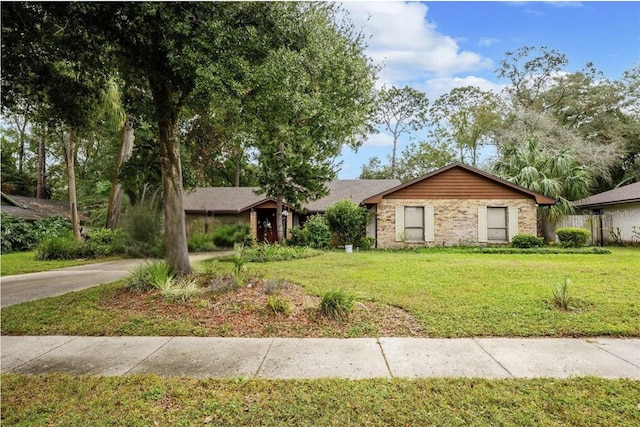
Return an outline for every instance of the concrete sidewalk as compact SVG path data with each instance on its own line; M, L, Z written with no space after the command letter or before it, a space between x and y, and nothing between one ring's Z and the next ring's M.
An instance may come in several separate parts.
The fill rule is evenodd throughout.
M6 373L37 374L44 373L65 373L73 375L105 375L156 374L164 376L197 377L246 377L276 379L341 377L352 379L401 377L406 378L452 377L511 378L594 376L606 378L621 378L640 379L640 339L555 339L489 338L465 339L377 338L338 339L149 337L7 336L1 338L1 372Z

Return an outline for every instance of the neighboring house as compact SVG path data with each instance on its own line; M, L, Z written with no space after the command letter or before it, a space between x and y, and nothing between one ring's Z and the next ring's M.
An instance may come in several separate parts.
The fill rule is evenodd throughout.
M31 197L8 195L2 192L1 199L0 211L7 213L16 218L31 221L52 217L58 215L70 219L69 204L66 202L55 201L46 199L39 199Z
M285 203L284 208L287 214L285 218L276 219L276 200L261 194L255 194L260 190L256 187L220 187L198 188L184 193L183 200L186 217L188 234L207 232L221 225L245 224L250 226L252 236L259 241L277 242L277 227L285 224L288 236L293 226L302 225L309 215L325 212L326 208L339 200L348 199L360 204L365 199L400 184L400 180L338 180L327 183L328 195L318 200L307 203L300 212ZM375 216L368 229L369 234L375 236Z
M441 245L448 246L464 244L507 244L516 234L525 233L537 235L538 206L555 205L555 200L516 185L485 172L459 163L454 163L445 167L383 192L364 200L363 204L375 206L377 214L377 247L382 248L402 247L406 245Z
M637 182L601 193L573 202L577 215L570 216L561 222L561 226L571 225L589 229L592 233L593 243L598 244L614 243L616 239L612 233L619 237L622 242L640 243L640 235L634 233L633 226L640 233L640 182Z

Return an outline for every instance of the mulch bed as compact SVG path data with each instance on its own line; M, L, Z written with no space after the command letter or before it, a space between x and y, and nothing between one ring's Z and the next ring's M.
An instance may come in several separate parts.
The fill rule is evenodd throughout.
M102 308L129 317L148 318L157 322L177 320L193 325L198 335L232 337L366 337L389 336L425 336L421 326L411 314L399 308L368 301L360 301L356 303L352 312L344 319L334 319L324 316L319 309L320 298L306 294L302 287L288 282L277 282L251 278L242 287L220 292L220 283L211 283L212 279L204 276L200 280L208 281L202 293L186 302L166 300L158 291L132 293L125 289L115 293L101 303ZM292 309L290 315L276 314L268 305L269 294L274 294L280 298L291 301Z

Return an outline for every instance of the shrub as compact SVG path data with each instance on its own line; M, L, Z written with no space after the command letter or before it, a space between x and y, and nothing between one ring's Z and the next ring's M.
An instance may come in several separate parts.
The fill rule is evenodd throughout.
M237 289L241 286L237 281L232 274L226 274L224 275L218 274L212 276L208 282L208 286L211 292L216 293L223 293L232 291Z
M294 246L306 246L306 241L304 235L304 229L299 226L295 226L290 229L291 238L287 240L287 245Z
M243 248L242 255L247 262L259 262L280 261L306 258L318 255L322 252L315 249L308 247L286 246L282 246L278 244L269 245L265 244L260 244L253 247Z
M350 200L345 199L334 204L328 207L324 215L333 233L335 233L343 244L350 245L359 243L360 239L366 235L366 228L369 218L368 211L363 207L359 206Z
M265 294L269 295L277 293L280 289L283 289L287 287L287 282L285 282L281 280L273 279L269 279L271 280L267 280L264 284L264 290Z
M32 225L21 219L18 219L3 212L1 214L1 231L0 235L2 247L2 253L7 253L17 251L25 251L30 249L37 244L37 240L32 228Z
M99 241L91 241L91 238L88 241L76 240L70 235L60 237L51 237L47 238L40 243L35 250L36 254L36 259L41 260L63 260L87 258L99 258L111 255L115 252L113 244L105 244Z
M251 242L251 233L249 225L241 224L243 225L225 225L217 228L212 234L214 244L218 247L233 247L235 243L247 243Z
M191 252L201 252L212 251L216 249L216 245L214 244L213 237L212 233L205 234L201 233L198 233L191 236L188 240L188 250Z
M366 236L361 238L358 246L363 250L370 250L374 248L375 246L375 241L376 241L374 237L373 237Z
M537 237L530 234L518 234L512 238L511 246L517 248L529 248L540 247L544 245L544 239L541 237Z
M122 229L127 238L127 242L125 248L125 252L130 255L138 257L154 257L161 258L164 254L164 250L162 242L162 216L159 209L154 202L141 202L136 205L129 207L123 218L122 225Z
M328 248L332 237L331 229L327 220L324 216L316 214L309 217L304 225L303 232L303 237L306 245L316 249L324 249Z
M71 228L71 224L68 220L61 216L56 216L49 218L28 222L14 217L2 211L0 215L1 230L0 228L0 240L2 253L6 253L18 251L26 251L34 248L47 238L52 237L58 237L67 233Z
M579 228L568 227L556 230L555 233L558 237L561 246L566 247L581 247L586 245L590 237L591 233L587 229Z
M47 238L35 249L35 257L39 260L57 260L76 259L84 257L84 249L86 245L83 241L74 240L71 236L67 236L63 237L53 237Z
M271 294L268 298L267 304L270 309L277 315L282 314L287 316L291 313L293 308L293 304L288 300L280 297L275 294Z
M320 311L326 316L335 319L345 319L352 310L356 300L356 295L343 290L335 290L331 291L328 291L322 295L320 303Z

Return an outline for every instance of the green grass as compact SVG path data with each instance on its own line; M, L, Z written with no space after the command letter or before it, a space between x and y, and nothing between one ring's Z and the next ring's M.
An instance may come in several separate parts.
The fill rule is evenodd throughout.
M308 380L185 379L150 376L92 377L2 375L2 425L38 426L45 425L67 426L78 425L104 426L113 425L141 426L156 425L201 425L224 426L234 425L277 426L394 426L417 425L470 426L505 425L532 426L627 426L640 424L639 396L640 381L590 378L558 379L505 380L462 379L392 380L380 379L353 381L337 379Z
M69 267L107 261L120 258L118 257L111 257L96 259L59 260L50 260L46 261L36 260L34 251L17 252L0 255L0 276L5 276L21 274L44 271L60 268Z
M361 252L347 255L333 251L317 257L285 263L269 263L250 266L250 273L285 279L302 284L311 292L318 295L333 289L343 289L357 293L364 298L401 307L412 312L420 320L428 335L436 337L513 336L640 336L640 250L628 248L611 248L613 253L609 255L560 254L548 255L480 254L439 251L419 253L409 252ZM552 303L554 287L567 278L572 280L572 294L581 309L567 312L555 309Z
M341 252L330 252L316 257L292 261L248 264L248 273L271 279L284 279L302 284L309 293L321 295L328 291L339 289L358 295L359 299L371 300L404 308L412 313L423 326L424 336L441 337L523 336L574 337L615 336L640 337L640 249L612 248L612 255L550 255L478 254L441 251L432 253L394 252L360 252L347 255ZM51 298L24 303L2 309L2 333L9 335L38 335L57 334L80 335L155 335L206 336L215 333L183 315L164 317L152 310L144 315L136 315L104 304L125 285L118 283ZM570 277L574 310L565 311L554 308L553 297L555 286ZM216 270L231 272L232 264L214 262Z
M105 307L101 302L109 300L111 296L125 288L124 281L105 285L63 295L19 304L1 309L2 319L1 334L6 335L64 335L109 336L207 336L207 329L192 323L186 318L179 316L168 319L152 311L145 316L132 315L121 309Z

